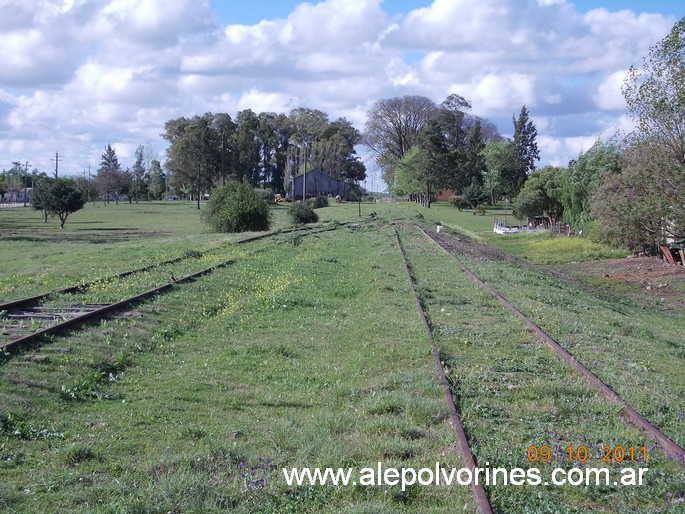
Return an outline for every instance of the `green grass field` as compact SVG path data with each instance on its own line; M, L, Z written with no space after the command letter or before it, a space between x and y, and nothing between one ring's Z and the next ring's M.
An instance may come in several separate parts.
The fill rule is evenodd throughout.
M88 207L69 218L64 232L29 209L0 210L0 301L27 296L193 252L203 255L178 265L174 273L221 260L232 260L228 266L141 304L129 312L55 338L49 345L0 358L0 512L184 513L189 512L475 512L475 502L466 486L308 486L287 486L282 467L406 467L463 466L429 346L414 303L394 235L398 228L466 429L479 465L530 468L527 447L549 445L562 459L566 446L588 446L596 457L598 445L647 446L649 474L645 486L488 486L488 494L496 512L672 512L685 504L684 469L663 455L644 435L622 422L620 410L592 391L496 303L458 271L454 262L419 234L416 224L433 231L437 222L488 241L495 213L477 216L438 203L429 210L407 203L341 204L319 209L321 233L285 233L239 246L235 242L251 234L224 235L207 233L193 204L168 202L148 204ZM612 301L531 271L498 262L466 259L468 263L681 445L685 444L683 315L669 316L620 296ZM611 250L579 246L537 236L515 236L499 246L538 263L551 251L558 252L557 263L611 255ZM94 287L88 299L108 301L166 279L167 271ZM290 227L284 205L274 211L274 230ZM23 354L37 352L49 358L41 363L23 361ZM608 463L611 470L644 466L644 462ZM552 462L539 466L549 473Z

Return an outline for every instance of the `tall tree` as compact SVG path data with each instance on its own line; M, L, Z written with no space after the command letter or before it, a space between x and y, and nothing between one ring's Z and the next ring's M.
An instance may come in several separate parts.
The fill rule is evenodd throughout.
M536 169L535 162L539 160L539 152L537 144L537 130L533 122L529 118L529 112L525 104L521 109L518 118L513 118L514 130L513 143L517 153L517 169L515 175L510 178L510 195L516 195L525 182L527 175Z
M213 185L220 173L220 137L215 125L215 119L213 113L207 113L202 116L195 116L191 119L183 118L168 121L165 125L165 132L162 136L171 143L167 151L167 160L165 165L171 174L171 179L177 188L191 193L196 199L198 209L200 209L200 200L203 191L208 191Z
M165 185L166 178L161 166L160 160L153 159L150 164L150 167L148 172L149 176L149 192L153 200L161 200L166 190L166 183Z
M215 113L215 124L220 143L220 170L221 184L225 186L229 176L234 174L233 164L234 160L232 157L236 151L233 147L236 129L236 125L229 114L225 113Z
M144 161L145 157L145 145L139 145L135 152L135 161L131 169L132 179L131 187L130 189L132 194L137 204L139 201L139 197L147 193L148 183L149 179Z
M236 120L237 129L234 138L234 178L240 181L246 181L256 186L261 180L261 151L259 137L259 120L257 115L250 109L246 109L237 113Z
M364 143L375 153L377 165L381 168L384 181L392 188L395 168L400 159L416 144L420 131L436 113L437 107L433 101L423 96L406 96L380 100L375 103L367 114L367 120L364 133Z
M685 18L681 18L672 28L669 34L655 46L650 48L648 56L644 59L642 71L632 65L622 88L629 112L636 124L636 130L633 136L642 141L648 141L661 147L678 163L685 163Z
M417 202L426 205L429 201L429 197L431 177L431 167L430 158L425 148L420 145L414 145L403 157L397 164L393 178L393 183L392 188L396 195L408 195Z
M462 165L463 170L462 174L465 180L472 182L475 180L481 185L483 185L486 166L485 158L482 153L485 146L481 130L481 121L477 118L467 133L464 148L464 161Z
M632 67L622 89L631 116L635 122L636 128L628 139L624 171L618 176L610 177L597 193L597 205L593 204L593 211L602 217L603 222L614 224L616 228L614 232L620 236L627 226L635 227L646 241L659 242L668 237L680 238L685 236L685 198L682 193L685 189L685 17L675 24L669 34L649 50L649 55L644 59L642 70ZM612 212L608 207L604 208L598 204L612 192L614 196L622 190L630 200L622 210ZM628 183L639 190L626 189ZM625 178L622 184L618 184L619 177ZM615 200L614 205L621 203Z
M114 195L116 203L118 204L118 195L119 185L121 177L122 169L115 151L110 144L107 144L104 152L101 157L100 165L97 172L96 179L100 192L104 195L102 200L108 204L110 200L110 195Z
M518 160L516 154L516 149L511 141L490 141L485 146L482 151L486 167L483 183L484 190L488 192L491 204L495 205L496 201L503 195L506 194L512 198L510 191L515 190L518 183Z
M263 112L258 115L258 138L260 146L261 160L261 171L262 183L264 187L272 186L276 178L278 172L277 168L278 140L276 129L276 114Z
M276 167L274 176L272 178L272 188L275 192L284 193L285 191L287 157L290 146L291 139L296 131L296 127L292 119L283 113L279 113L274 118L272 123L277 143L276 150Z

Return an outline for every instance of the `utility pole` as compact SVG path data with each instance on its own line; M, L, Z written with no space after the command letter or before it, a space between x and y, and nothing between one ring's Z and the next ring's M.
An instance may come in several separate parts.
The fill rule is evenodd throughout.
M222 131L221 136L221 171L222 185L225 186L226 182L226 135L224 131Z
M24 207L28 206L27 205L27 182L28 168L29 164L27 160L25 163L24 189Z
M303 184L303 195L302 202L306 204L306 185L307 163L307 139L304 139L304 163Z
M55 160L55 178L58 178L58 164L60 160L58 152L55 153L55 158L52 160Z
M87 189L88 193L87 195L88 201L90 201L90 197L91 179L91 167L89 163L88 168L88 172ZM93 200L94 204L95 202L95 197Z

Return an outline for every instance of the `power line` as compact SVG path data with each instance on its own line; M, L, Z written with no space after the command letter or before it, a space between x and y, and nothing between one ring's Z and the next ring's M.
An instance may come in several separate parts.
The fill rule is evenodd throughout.
M15 112L20 116L53 133L59 136L90 150L95 150L96 148L84 142L72 137L62 133L22 113L22 112L8 104L2 100L0 100L0 104Z

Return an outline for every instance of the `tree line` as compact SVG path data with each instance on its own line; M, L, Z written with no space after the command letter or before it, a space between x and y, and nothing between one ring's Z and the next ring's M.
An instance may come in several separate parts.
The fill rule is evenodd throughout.
M330 122L328 115L318 109L296 108L287 115L267 112L256 114L250 109L239 111L234 119L225 113L197 115L191 118L183 117L167 121L162 136L169 143L165 168L169 174L169 184L176 190L199 198L202 191L208 191L215 184L225 185L227 180L245 182L283 194L289 194L293 178L307 170L318 169L339 180L357 182L366 178L366 168L357 155L355 148L361 141L361 133L344 117Z
M545 215L551 222L562 220L580 232L609 243L639 251L667 240L685 238L685 113L685 17L674 25L669 35L652 47L641 68L632 66L622 88L628 111L635 123L635 131L623 136L618 135L606 141L600 140L565 167L546 167L530 175L521 192L514 200L514 210L520 217Z
M420 96L407 96L380 100L369 110L364 135L364 143L376 153L376 161L391 192L400 196L408 195L429 207L433 193L447 188L474 207L488 198L493 204L504 195L512 197L518 193L539 156L536 140L537 132L525 105L521 109L518 118L513 118L514 130L513 139L504 139L491 121L470 114L471 103L461 95L451 94L439 106L428 98Z

